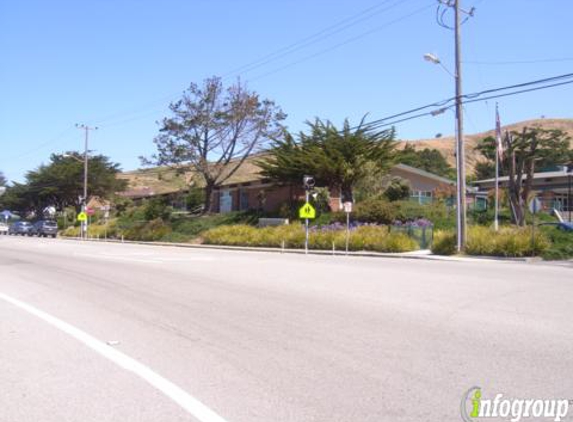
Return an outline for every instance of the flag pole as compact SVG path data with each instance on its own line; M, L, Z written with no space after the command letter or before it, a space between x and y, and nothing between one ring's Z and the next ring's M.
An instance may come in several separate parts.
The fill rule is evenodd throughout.
M499 215L499 156L496 148L495 171L495 208L494 227L495 231L498 231L499 227L499 221L498 223Z
M497 232L499 229L499 160L501 140L501 130L499 116L498 108L498 104L496 102L496 138L495 161L495 200L494 223L494 230Z

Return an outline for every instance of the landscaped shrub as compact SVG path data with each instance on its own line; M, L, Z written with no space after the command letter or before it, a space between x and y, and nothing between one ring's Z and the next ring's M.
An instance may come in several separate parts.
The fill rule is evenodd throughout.
M385 200L377 199L372 200L368 200L358 203L352 216L353 220L365 223L390 224L397 219L397 202L392 203Z
M169 220L170 217L173 210L171 206L169 206L166 200L162 198L153 198L146 203L144 207L144 216L145 220L150 221L160 219L165 221Z
M503 227L497 232L489 228L478 226L473 226L468 229L468 234L466 247L464 251L467 255L482 256L519 257L542 255L550 246L550 243L544 234L537 231L534 239L533 250L531 242L531 228ZM432 252L439 255L450 255L456 252L457 237L455 232L451 231L437 231L434 235L432 248Z
M541 254L551 246L548 240L541 232L537 231L535 235L533 245L531 239L531 229L528 227L523 228L509 227L502 227L497 232L489 228L479 226L469 227L468 234L468 238L465 253L469 255L483 255L511 257L537 256Z
M293 224L276 227L267 227L259 229L246 225L222 226L209 230L203 234L204 243L225 245L240 246L280 247L291 248L304 248L305 236L304 226L300 224ZM383 252L404 252L418 249L418 243L403 233L389 233L387 227L381 226L362 226L351 229L349 237L349 250L355 251L362 250L367 250ZM313 229L309 235L309 248L313 249L330 250L334 246L336 250L344 250L346 245L346 231L339 226Z
M112 238L116 237L118 232L117 223L116 219L111 219L107 224L100 222L96 224L90 224L88 227L88 238L98 238L102 239L107 238ZM59 233L61 236L68 237L80 237L80 226L72 226Z
M573 258L573 232L566 232L554 227L546 227L548 226L540 228L546 237L550 239L551 245L542 255L543 258L549 260L564 260Z
M432 253L438 255L452 255L456 253L457 249L457 240L456 233L452 231L448 230L439 230L434 233L431 249Z
M146 223L136 225L123 232L124 240L145 241L157 241L171 234L173 229L161 219L157 219Z

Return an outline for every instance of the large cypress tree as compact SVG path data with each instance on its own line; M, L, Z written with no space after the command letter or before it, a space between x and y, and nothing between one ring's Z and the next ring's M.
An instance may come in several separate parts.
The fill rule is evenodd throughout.
M272 147L266 156L258 162L263 175L278 183L301 184L303 175L308 174L315 177L317 184L340 190L343 201L352 201L354 186L373 170L382 175L394 163L395 149L395 133L393 129L380 131L370 129L363 121L357 126L353 128L346 119L341 130L329 121L323 121L317 118L314 122L307 122L309 129L307 133L301 131L296 138L287 132L281 139L275 140ZM373 167L366 164L373 163Z

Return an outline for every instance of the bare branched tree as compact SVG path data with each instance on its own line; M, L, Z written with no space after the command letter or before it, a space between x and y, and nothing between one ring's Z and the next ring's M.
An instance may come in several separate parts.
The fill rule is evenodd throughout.
M142 159L145 164L164 165L174 167L180 170L192 170L203 178L205 190L204 212L210 212L212 207L211 198L213 190L231 177L236 172L249 156L261 150L269 139L278 137L282 132L281 122L287 117L271 100L261 100L257 94L248 90L240 80L225 90L220 78L214 77L205 80L202 86L193 83L178 101L169 105L173 115L162 120L160 133L154 140L158 152L149 159Z

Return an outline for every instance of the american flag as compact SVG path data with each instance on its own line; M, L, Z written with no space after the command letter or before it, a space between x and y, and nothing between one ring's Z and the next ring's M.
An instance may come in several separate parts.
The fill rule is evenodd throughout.
M496 151L500 159L502 158L504 153L504 149L502 140L502 136L500 120L498 108L497 103L496 106Z

